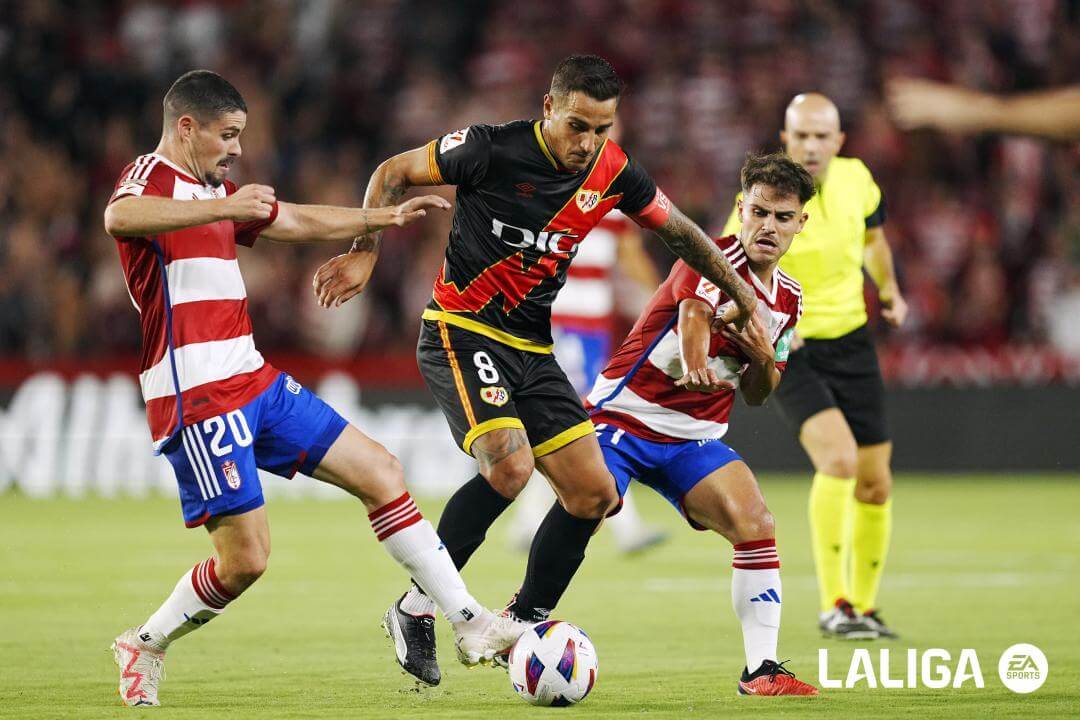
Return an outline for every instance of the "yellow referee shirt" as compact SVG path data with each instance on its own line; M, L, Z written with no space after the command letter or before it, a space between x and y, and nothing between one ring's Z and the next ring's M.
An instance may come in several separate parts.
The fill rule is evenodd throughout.
M868 322L863 292L864 281L863 272L865 235L867 229L884 223L885 215L882 194L865 164L857 158L836 157L830 162L824 184L817 187L817 192L804 208L809 217L802 232L795 237L790 248L780 261L780 267L802 285L804 313L796 329L802 337L814 339L833 339L853 331ZM741 226L736 206L724 228L723 235L737 234Z

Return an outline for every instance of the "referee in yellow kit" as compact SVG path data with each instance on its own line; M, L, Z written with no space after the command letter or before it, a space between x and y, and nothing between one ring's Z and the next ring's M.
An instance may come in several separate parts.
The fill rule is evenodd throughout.
M849 639L896 637L877 612L876 598L891 536L891 445L885 420L884 389L875 348L866 324L868 319L863 292L865 268L877 287L884 319L895 328L903 323L908 309L897 284L891 252L884 233L885 203L880 190L866 166L859 159L836 156L845 140L836 106L824 95L809 93L796 96L787 107L781 139L789 155L807 169L815 179L818 192L805 206L810 217L779 265L802 285L804 309L785 375L774 396L785 416L799 429L799 439L815 469L810 496L809 514L821 605L820 629L828 635ZM722 234L727 235L739 231L738 213L733 212Z

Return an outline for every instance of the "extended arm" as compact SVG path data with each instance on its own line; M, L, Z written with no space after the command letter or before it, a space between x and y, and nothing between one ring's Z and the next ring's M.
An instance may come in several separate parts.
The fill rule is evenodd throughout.
M673 252L734 300L737 310L733 317L726 317L726 321L734 323L738 327L744 327L756 308L756 296L750 287L736 272L730 263L704 231L672 204L667 220L654 230Z
M187 201L157 196L121 197L107 206L104 215L105 230L114 237L143 237L207 224L224 220L242 222L266 219L270 217L275 199L273 187L252 184L244 186L225 198L193 201Z
M313 280L314 291L321 307L339 306L361 292L369 280L378 257L381 241L381 232L375 232L356 237L348 253L334 257L318 269ZM426 148L418 148L394 156L381 163L370 178L365 195L364 204L365 209L378 208L396 204L411 186L429 186L437 184L431 176Z
M299 205L281 202L276 220L262 232L262 236L276 242L340 242L348 240L361 241L359 237L377 233L388 226L402 226L425 216L425 208L449 209L449 202L438 196L431 195L412 199L402 204L389 207L356 208L316 205Z
M865 237L864 258L864 265L878 289L879 298L883 307L882 315L893 327L898 327L903 323L907 313L906 303L900 291L895 272L892 254L885 235L884 228L880 226L867 229Z
M899 126L906 129L928 126L951 132L977 132L986 131L1035 135L1056 140L1068 140L1080 137L1080 86L1073 86L1014 96L997 96L964 88L917 79L899 78L888 84L887 94L892 113Z

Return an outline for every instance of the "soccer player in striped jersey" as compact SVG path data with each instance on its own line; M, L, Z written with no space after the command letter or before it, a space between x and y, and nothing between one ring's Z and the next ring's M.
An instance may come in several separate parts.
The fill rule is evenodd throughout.
M809 93L797 95L788 106L781 138L789 155L813 175L818 192L807 206L809 219L794 249L780 263L804 287L806 311L796 331L786 380L775 395L775 404L794 429L814 468L809 505L811 536L820 597L819 627L827 636L853 640L897 637L879 613L877 596L886 563L892 528L891 442L885 414L885 392L864 300L865 274L876 284L883 319L894 328L903 325L908 310L895 273L892 254L885 234L886 200L868 168L859 159L837 156L845 138L836 105L824 95ZM723 232L737 233L741 219L734 209Z
M291 478L297 471L342 488L364 502L376 538L444 613L455 629L459 659L468 665L484 662L516 639L525 625L490 612L471 596L432 526L423 519L405 488L401 466L394 457L289 376L266 363L254 345L244 286L236 259L236 245L252 246L259 236L278 242L343 242L386 227L404 225L424 215L426 209L448 209L449 203L435 196L419 197L393 207L364 209L279 203L272 188L260 185L237 186L225 178L241 151L239 138L247 122L247 107L234 86L210 71L192 71L180 77L164 97L164 132L155 152L139 157L123 171L105 213L105 230L116 239L129 293L141 320L143 343L139 377L155 452L166 455L176 474L185 525L206 527L215 553L181 576L170 596L146 621L123 632L112 645L120 673L119 693L126 705L157 705L165 652L171 643L213 619L264 573L271 543L258 469Z
M817 695L817 689L795 678L777 659L782 593L773 519L750 469L723 440L736 389L750 405L761 405L779 384L802 305L800 286L777 265L806 221L803 205L814 195L813 179L805 169L783 154L750 157L741 169L743 196L738 209L743 222L740 233L715 240L736 271L755 287L759 309L742 332L717 320L728 299L720 289L682 262L678 261L594 386L587 405L597 429L603 456L622 494L634 478L667 498L695 529L716 531L734 545L731 600L742 626L746 664L736 689L747 695Z

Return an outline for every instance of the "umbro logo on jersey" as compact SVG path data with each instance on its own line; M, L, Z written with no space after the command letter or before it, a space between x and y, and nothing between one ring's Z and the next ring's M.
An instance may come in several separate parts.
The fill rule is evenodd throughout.
M517 191L518 196L531 199L536 189L536 187L530 183L526 182L522 182L514 186Z

